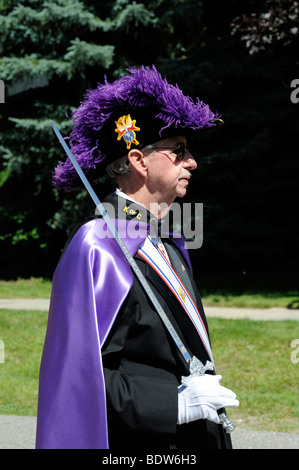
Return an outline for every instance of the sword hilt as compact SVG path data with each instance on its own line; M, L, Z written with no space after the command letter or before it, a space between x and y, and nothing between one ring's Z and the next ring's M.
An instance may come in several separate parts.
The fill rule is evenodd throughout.
M187 386L192 377L204 375L207 370L214 370L214 364L207 360L205 365L197 358L194 355L192 359L189 364L190 376L182 376L181 382L182 386ZM231 433L235 428L235 426L230 419L229 419L224 411L223 411L218 414L220 420L220 424L222 424L223 428L227 433Z

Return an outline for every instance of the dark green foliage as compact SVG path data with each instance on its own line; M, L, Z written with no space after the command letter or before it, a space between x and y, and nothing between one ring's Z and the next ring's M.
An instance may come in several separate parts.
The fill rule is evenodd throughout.
M51 173L57 161L64 158L62 149L52 133L49 118L55 121L64 136L71 130L70 113L79 104L86 89L93 88L107 76L110 80L124 73L127 66L155 64L162 73L193 97L197 96L221 114L226 124L221 129L204 135L195 147L199 164L198 171L194 174L186 201L204 202L204 243L201 249L190 253L198 278L203 280L208 273L231 272L235 279L244 272L275 273L282 278L297 269L299 243L296 206L297 174L298 105L291 102L291 81L299 76L297 53L299 40L292 36L292 41L271 43L257 54L250 54L237 34L231 35L231 22L243 13L266 11L266 2L251 1L248 8L236 1L161 0L145 1L113 0L104 2L78 1L13 1L1 0L0 33L1 42L0 77L6 84L6 104L0 104L0 181L1 195L0 204L1 278L34 275L51 276L67 236L77 222L94 213L93 203L82 189L66 194L52 189ZM101 197L110 187L103 179L97 187Z

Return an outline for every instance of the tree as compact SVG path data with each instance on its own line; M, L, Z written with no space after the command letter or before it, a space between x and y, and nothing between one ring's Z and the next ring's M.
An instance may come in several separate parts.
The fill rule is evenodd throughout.
M285 46L289 46L293 43L296 43L298 48L299 26L299 2L292 0L265 0L264 5L265 10L258 13L243 14L233 19L231 24L232 34L239 36L241 40L245 42L246 47L251 55L269 49L279 43Z
M70 112L79 105L86 89L93 88L107 76L109 80L125 73L128 66L155 64L161 73L193 97L197 96L222 115L226 125L216 133L204 133L195 149L200 169L193 176L188 195L188 201L204 202L204 247L191 255L198 276L205 278L207 271L220 272L229 268L240 276L243 272L270 271L279 273L294 270L297 262L294 251L298 250L298 232L293 222L297 183L297 156L293 146L297 130L297 109L290 99L290 82L298 77L297 36L292 33L282 41L274 41L260 53L250 54L239 33L230 34L244 15L267 13L269 2L252 0L246 14L242 2L206 0L150 0L146 1L112 0L105 2L77 1L16 1L2 0L0 22L1 40L3 56L0 60L0 78L5 81L8 94L5 105L0 104L1 120L1 163L0 174L1 196L1 234L4 266L0 276L31 275L51 275L67 236L76 223L94 212L93 203L81 188L67 195L52 189L51 171L64 156L49 123L49 117L55 121L63 135L68 135L71 129ZM109 189L108 182L102 179L96 187L100 197ZM286 2L273 2L276 13L279 7L287 11Z
M297 37L290 36L282 41L275 40L257 53L250 55L237 34L228 37L229 23L233 32L236 22L228 18L244 18L243 5L239 6L241 12L233 8L227 13L227 3L218 9L218 14L211 16L209 48L213 55L218 81L217 95L226 125L218 150L211 155L202 171L201 185L209 212L206 222L206 244L201 253L207 269L211 266L210 259L215 259L219 269L233 266L234 272L262 273L265 279L275 274L282 279L298 268L298 230L296 218L296 190L298 175L297 151L295 143L298 130L297 119L297 109L290 99L292 79L298 76L298 53ZM252 1L249 12L255 11L254 19L261 16L271 2ZM221 38L228 38L214 46L217 35ZM287 9L286 2L272 2L277 4L276 15L279 3ZM211 11L215 6L210 2Z
M49 118L56 121L63 135L69 135L72 122L66 117L79 103L86 89L96 86L96 81L103 81L104 75L113 78L123 73L129 65L143 65L145 52L149 63L163 63L167 56L164 70L168 71L171 79L175 79L176 71L170 69L171 64L184 59L186 51L184 45L176 41L174 32L182 23L182 19L187 10L184 2L175 0L167 4L160 0L150 3L148 7L142 3L118 0L95 5L90 1L68 0L45 1L41 0L15 1L3 0L1 4L2 12L0 19L1 40L3 56L0 60L0 77L5 82L7 93L7 102L1 110L1 162L0 173L1 195L0 209L1 239L3 250L1 277L16 275L47 275L52 272L58 258L52 253L59 253L57 246L62 246L69 231L83 217L93 212L93 206L85 192L80 188L71 194L62 194L51 188L51 171L63 155L60 147L52 133ZM159 32L159 46L153 47L154 38L149 32ZM106 189L108 183L100 181L99 190ZM190 1L193 13L197 2Z

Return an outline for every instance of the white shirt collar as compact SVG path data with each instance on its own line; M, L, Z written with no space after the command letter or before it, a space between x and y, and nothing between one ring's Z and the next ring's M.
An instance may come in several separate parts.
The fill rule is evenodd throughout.
M130 197L126 195L123 191L119 190L119 188L116 188L116 191L115 191L117 195L133 202L137 204L139 204L139 203Z

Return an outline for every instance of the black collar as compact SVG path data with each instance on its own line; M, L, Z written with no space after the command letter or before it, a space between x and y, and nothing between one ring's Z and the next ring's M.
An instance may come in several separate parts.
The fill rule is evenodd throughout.
M161 233L161 228L162 222L158 219L149 211L144 207L136 202L127 199L122 196L120 196L116 193L110 193L105 197L103 201L103 205L111 219L133 220L137 222L144 222L151 225L152 229L151 228L152 233L157 233L160 237Z

